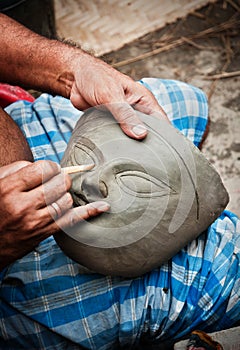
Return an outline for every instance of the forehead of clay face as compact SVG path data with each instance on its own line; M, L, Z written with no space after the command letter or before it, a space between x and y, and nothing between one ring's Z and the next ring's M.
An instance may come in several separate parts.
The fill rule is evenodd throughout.
M189 142L172 127L165 122L152 117L143 115L139 112L139 116L144 121L148 129L148 135L144 140L138 141L130 138L124 134L115 120L109 113L92 109L80 118L61 163L65 166L93 163L95 168L85 174L77 174L73 176L72 194L76 205L81 205L98 200L105 200L110 204L111 208L109 212L92 219L81 228L81 240L88 244L94 243L104 247L109 244L120 245L130 244L153 230L159 230L159 225L162 219L167 220L169 225L172 220L172 230L177 229L186 218L182 211L188 205L192 215L197 220L199 213L198 203L197 199L195 157ZM179 209L179 205L183 204L183 209ZM191 209L194 202L194 210ZM74 235L78 234L76 230Z

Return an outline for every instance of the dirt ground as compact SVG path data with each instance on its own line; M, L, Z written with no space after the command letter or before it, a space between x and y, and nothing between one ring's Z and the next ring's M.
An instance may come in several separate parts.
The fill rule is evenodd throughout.
M120 70L135 79L146 77L155 77L181 80L203 89L208 97L210 124L208 135L201 150L219 172L230 195L229 209L240 215L240 77L240 2L236 0L220 0L189 15L173 24L168 25L163 29L149 34L125 46L121 49L101 57Z

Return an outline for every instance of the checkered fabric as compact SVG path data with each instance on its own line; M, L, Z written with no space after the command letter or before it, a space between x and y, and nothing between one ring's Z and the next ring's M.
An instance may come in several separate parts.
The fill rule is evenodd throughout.
M1 273L0 302L0 349L26 349L58 350L87 348L96 350L126 348L135 348L142 337L150 343L157 343L182 337L195 329L202 329L206 332L231 327L240 317L240 223L237 217L229 211L224 211L220 217L203 233L164 265L138 278L132 279L104 276L88 272L81 266L63 254L52 237L44 241L32 252L12 264ZM32 104L20 101L10 106L7 110L25 133L36 160L43 159L60 160L75 124L81 113L72 107L70 101L44 94ZM207 104L205 96L200 90L181 82L155 79L144 79L140 82L148 87L155 95L173 124L197 145L201 140L207 121Z

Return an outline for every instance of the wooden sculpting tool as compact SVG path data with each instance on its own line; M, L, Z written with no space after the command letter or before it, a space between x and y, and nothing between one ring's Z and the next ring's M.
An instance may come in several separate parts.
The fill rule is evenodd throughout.
M73 166L63 167L62 169L65 173L70 174L72 174L80 172L84 172L90 170L94 167L94 164L87 164L85 165L81 165Z

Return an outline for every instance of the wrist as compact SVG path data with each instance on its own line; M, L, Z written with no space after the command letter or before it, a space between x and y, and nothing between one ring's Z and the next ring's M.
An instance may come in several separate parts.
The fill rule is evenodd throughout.
M84 73L89 63L89 60L93 58L93 57L84 51L79 48L72 47L67 44L59 43L62 47L61 48L61 56L59 56L59 66L56 72L56 77L52 87L53 92L67 98L70 98L71 92L73 85L76 80L76 74L80 72L80 75Z
M74 69L73 64L76 60L75 58L77 55L79 63L79 58L83 53L80 49L61 42L57 40L51 40L36 34L7 16L0 14L0 29L1 33L0 40L0 80L14 85L19 85L24 87L38 90L44 92L61 95L68 98L74 81Z

